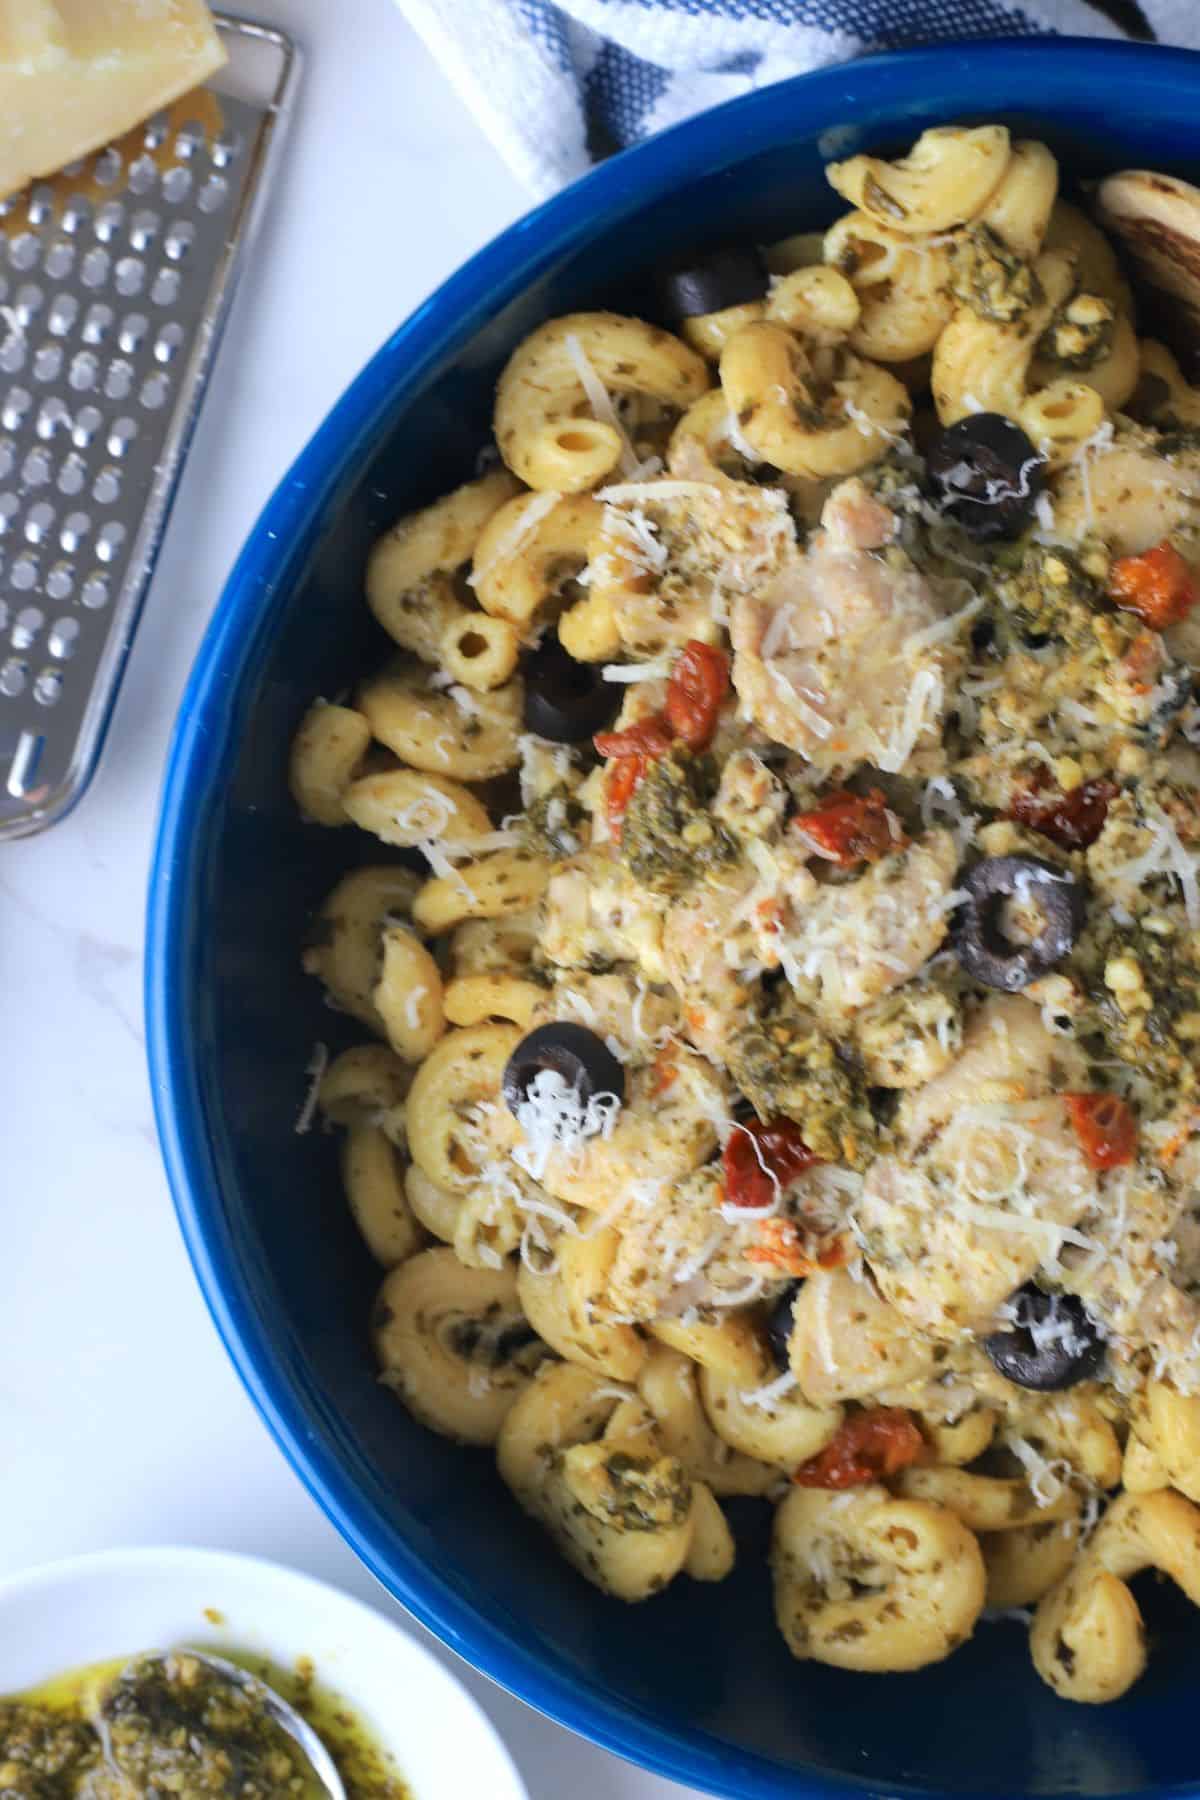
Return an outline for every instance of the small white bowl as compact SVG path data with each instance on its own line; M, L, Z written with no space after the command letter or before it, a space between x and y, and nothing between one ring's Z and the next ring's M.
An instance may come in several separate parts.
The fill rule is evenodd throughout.
M441 1663L380 1613L327 1585L289 1569L250 1557L193 1549L147 1548L111 1551L47 1565L0 1582L0 1694L16 1692L78 1667L147 1650L186 1644L198 1648L236 1647L290 1669L304 1656L313 1660L317 1682L345 1699L382 1748L390 1752L416 1800L460 1800L467 1794L487 1795L488 1800L530 1800L507 1752L484 1713Z

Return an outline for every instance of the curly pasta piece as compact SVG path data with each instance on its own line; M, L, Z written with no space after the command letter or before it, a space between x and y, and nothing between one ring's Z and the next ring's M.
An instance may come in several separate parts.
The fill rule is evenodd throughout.
M499 380L495 413L495 435L507 465L534 489L578 493L596 485L617 467L627 442L609 402L610 418L596 416L605 409L602 397L613 393L649 396L665 407L683 411L710 386L704 358L671 334L637 319L604 312L574 314L548 321L528 336L515 350ZM588 393L594 380L600 393Z
M842 272L851 283L860 306L859 317L848 337L849 346L862 356L884 363L904 362L930 352L955 309L949 285L951 260L948 243L900 233L859 210L844 216L828 229L823 248L827 262Z
M485 612L525 630L560 600L567 583L578 577L587 562L604 510L591 496L537 493L519 496L497 511L477 543L471 582Z
M1136 1437L1131 1439L1131 1444L1139 1440L1164 1473L1167 1481L1192 1501L1200 1502L1200 1396L1181 1394L1164 1380L1151 1379L1147 1383L1134 1419Z
M852 204L895 230L915 234L947 230L976 217L994 194L1010 163L1010 138L1006 127L986 126L971 129L951 126L925 130L906 156L892 163L866 154L828 165L825 175L833 187Z
M800 338L783 326L765 319L744 329L728 342L720 360L721 384L742 435L760 457L791 474L812 478L849 474L873 462L906 425L912 405L907 390L891 373L844 350L817 346L810 350Z
M697 1365L688 1357L663 1346L653 1349L638 1378L639 1394L655 1417L665 1447L682 1462L694 1479L703 1481L717 1496L762 1495L779 1481L779 1468L759 1459L732 1451L728 1442L713 1429L700 1397Z
M363 716L352 709L317 701L308 709L293 739L289 763L289 783L293 799L306 819L330 828L348 823L344 800L371 742L370 726Z
M406 1197L402 1168L395 1145L380 1127L362 1122L349 1127L342 1145L341 1170L344 1190L351 1213L371 1254L386 1270L397 1266L421 1248L422 1233Z
M977 1539L950 1511L921 1500L894 1499L883 1487L869 1486L849 1496L796 1487L777 1510L771 1556L777 1621L792 1655L837 1667L875 1672L913 1670L941 1660L970 1636L985 1600L986 1576Z
M1032 390L1032 368L1038 340L1074 292L1075 280L1072 260L1063 252L1048 252L1039 257L1034 268L1044 297L1011 323L983 319L969 307L960 306L936 343L931 383L939 418L948 425L976 410L1002 413L1020 423L1033 442L1056 468L1104 423L1104 400L1094 387L1065 376Z
M322 1115L329 1123L350 1127L360 1124L378 1124L399 1148L405 1145L404 1102L412 1082L412 1070L401 1061L386 1044L371 1043L355 1046L343 1052L329 1064L319 1086L317 1100Z
M797 1388L763 1399L763 1387L769 1387L772 1372L764 1366L757 1389L748 1389L735 1377L717 1367L704 1367L699 1378L705 1411L718 1435L735 1450L789 1471L819 1453L834 1437L843 1419L842 1407L814 1407L807 1402Z
M495 1443L505 1418L546 1353L521 1313L512 1269L467 1269L450 1248L436 1247L410 1258L389 1274L380 1290L372 1320L372 1338L383 1381L424 1426L460 1442L485 1445Z
M1200 1510L1180 1494L1164 1490L1143 1495L1123 1494L1116 1498L1067 1576L1039 1604L1029 1638L1034 1664L1042 1678L1062 1697L1099 1704L1118 1698L1139 1678L1147 1660L1140 1608L1126 1583L1142 1569L1153 1567L1172 1578L1194 1604L1200 1606Z
M516 492L516 483L507 471L497 470L459 488L419 512L404 517L375 543L367 564L367 602L380 623L397 643L430 663L438 662L443 632L459 619L472 617L470 608L457 596L452 577L471 557L487 521Z
M505 1419L498 1441L499 1472L523 1509L543 1525L572 1566L602 1590L632 1603L660 1590L685 1568L695 1577L720 1579L732 1566L732 1546L725 1523L695 1501L702 1485L691 1480L681 1462L665 1450L653 1418L632 1392L623 1398L619 1388L572 1363L548 1366Z
M585 1233L558 1231L551 1242L556 1265L542 1272L523 1262L518 1275L518 1289L526 1315L544 1340L563 1357L601 1377L624 1382L636 1381L650 1351L644 1339L629 1325L608 1323L604 1316L605 1277L616 1247L616 1232L609 1228Z
M1079 1541L1078 1515L1082 1509L1079 1497L1074 1494L1075 1514L1061 1521L1045 1521L1001 1532L981 1534L980 1542L987 1573L987 1607L1002 1610L1036 1605L1068 1571L1076 1555Z
M356 703L370 725L373 735L410 768L463 781L483 780L504 773L518 764L524 688L519 675L489 693L467 696L465 690L431 688L425 670L401 657L361 684Z
M342 879L325 899L315 919L310 942L301 959L305 972L318 977L335 1003L381 1037L387 1035L374 997L382 963L384 930L395 919L408 917L421 882L411 869L384 865L360 867Z

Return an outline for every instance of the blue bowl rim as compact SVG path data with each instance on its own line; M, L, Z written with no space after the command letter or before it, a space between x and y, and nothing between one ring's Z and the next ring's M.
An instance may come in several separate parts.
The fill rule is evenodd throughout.
M1200 87L1200 54L1166 46L1050 35L957 42L875 54L782 81L708 110L609 160L511 224L459 268L385 340L327 415L267 501L226 583L187 682L167 759L149 883L145 967L147 1049L158 1134L180 1227L212 1320L253 1404L307 1490L379 1582L440 1640L505 1689L568 1729L664 1777L736 1800L822 1800L871 1792L867 1780L825 1776L804 1782L768 1757L734 1750L695 1728L662 1726L647 1711L616 1701L593 1681L560 1675L550 1658L465 1603L404 1544L388 1559L372 1546L373 1513L333 1454L313 1439L303 1405L247 1292L219 1206L217 1168L207 1133L188 999L193 897L203 864L207 824L235 750L221 718L226 696L246 668L274 594L291 582L315 535L313 498L326 495L399 395L418 392L429 370L571 248L697 174L754 151L800 102L810 122L843 123L848 113L893 99L888 90L903 70L906 92L954 93L947 76L986 63L1017 76L1071 63L1073 86L1104 92L1117 64L1136 63L1168 84ZM1138 1790L1125 1799L1185 1800L1200 1793L1200 1782ZM928 1800L930 1789L907 1782L891 1792Z

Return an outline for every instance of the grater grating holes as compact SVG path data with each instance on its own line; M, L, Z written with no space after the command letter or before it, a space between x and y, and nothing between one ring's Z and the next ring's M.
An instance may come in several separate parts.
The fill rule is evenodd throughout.
M214 173L208 177L201 187L196 197L197 204L202 212L211 213L219 209L226 199L228 192L228 182L224 176Z
M80 510L67 515L59 535L59 541L63 550L70 554L75 553L90 532L92 523L90 515Z
M61 373L63 361L63 350L61 345L53 342L48 342L37 349L33 357L32 373L34 380L44 382L57 380Z
M181 325L177 322L173 322L162 328L155 340L153 353L156 360L163 365L172 361L183 343L185 334Z
M34 644L44 622L44 616L40 609L31 606L20 609L14 622L11 634L11 642L13 650L26 650Z
M108 278L111 265L111 258L106 250L95 246L86 253L80 266L80 278L85 286L92 289L102 286Z
M145 266L140 257L128 255L121 258L115 266L115 285L119 294L127 298L133 297L141 292L145 282Z
M160 230L161 220L159 213L149 209L143 209L135 214L130 222L129 241L134 250L145 251L154 242Z
M39 446L30 450L24 460L21 470L21 480L28 486L34 488L43 486L51 480L52 466L50 455L44 447Z
M185 200L191 190L193 180L191 170L184 165L176 165L166 170L162 179L162 191L165 199L172 204L178 204Z
M118 665L154 544L141 535L145 508L153 528L164 480L173 478L187 421L179 400L192 401L204 358L189 355L214 315L243 218L240 209L254 181L268 120L267 101L203 90L172 105L108 149L0 203L0 746L0 839L54 808L88 768L95 749L95 682ZM257 48L247 52L246 81L257 83Z
M168 396L170 384L167 375L161 371L148 377L143 383L139 395L141 405L149 411L157 410L164 405Z
M35 544L43 542L47 537L53 525L56 515L54 506L49 501L40 501L30 508L25 521L25 535L28 542Z
M48 636L47 647L51 655L63 661L68 660L73 653L80 628L78 620L68 615L56 620L51 627Z
M127 397L133 385L133 365L125 359L117 358L112 361L105 375L104 392L107 398L121 400Z
M196 234L194 225L188 220L180 220L171 222L164 240L164 249L167 256L174 261L182 261L194 243Z
M81 493L87 481L87 467L85 459L76 451L70 451L60 467L57 482L58 491L68 498L73 497Z
M114 146L108 146L95 160L92 170L92 178L101 187L110 187L115 184L122 171L123 159L119 150Z
M75 415L71 433L73 443L79 449L86 449L91 445L103 423L103 416L95 406L89 404L81 407Z
M47 574L45 585L47 597L52 600L60 602L69 598L73 590L74 582L74 569L70 563L60 560L51 567Z
M151 301L157 305L172 305L177 300L182 278L180 273L176 268L163 267L157 272L150 294Z
M149 328L149 321L145 314L131 313L122 321L117 340L121 350L129 354L134 354L139 350Z
M118 236L124 221L125 209L121 202L113 200L105 203L95 212L93 223L93 231L96 238L103 244L109 244Z

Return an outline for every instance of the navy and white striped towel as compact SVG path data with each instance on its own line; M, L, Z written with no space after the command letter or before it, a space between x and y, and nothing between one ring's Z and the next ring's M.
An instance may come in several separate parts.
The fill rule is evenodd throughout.
M1159 41L1200 49L1200 0L965 0L399 0L400 4L511 167L536 196L543 197L581 173L600 157L713 105L779 79L875 50L973 37L1072 33L1121 39L1127 33L1105 13L1143 24Z

